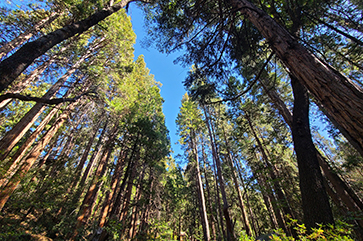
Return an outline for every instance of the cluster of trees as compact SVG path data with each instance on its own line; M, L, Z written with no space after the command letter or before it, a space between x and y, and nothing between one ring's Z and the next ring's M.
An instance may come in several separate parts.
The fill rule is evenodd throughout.
M96 235L98 230L99 241L109 238L122 239L145 235L150 228L153 218L158 216L162 181L166 171L170 146L162 108L163 99L160 95L160 85L148 71L142 55L134 61L133 47L135 37L129 17L121 10L84 33L61 43L37 60L15 80L14 84L1 94L1 162L0 179L1 239L14 238L35 239L37 235L44 234L48 237L63 240L76 240L91 239L90 234ZM55 4L49 9L35 8L26 12L22 10L2 11L2 28L6 34L2 36L2 57L10 55L28 39L38 38L60 26L76 20L74 16L81 16L77 11L94 11L81 6Z
M215 213L219 220L204 214L200 218L205 240L210 239L209 225L214 235L218 224L226 240L234 240L234 221L241 217L243 229L248 233L260 234L260 227L279 228L296 237L296 233L287 226L289 218L301 220L309 229L321 224L334 224L334 218L342 214L356 226L356 235L361 239L362 223L360 216L362 211L361 188L355 189L360 181L347 178L359 169L362 159L362 140L361 121L363 89L362 74L362 33L360 28L362 20L362 4L354 1L245 1L161 1L149 8L149 27L153 29L151 39L161 51L170 52L184 49L185 53L176 60L187 66L194 65L185 83L189 94L197 105L189 110L190 118L182 107L178 122L192 172L197 176L203 166L195 167L201 160L215 167L213 180L217 181L217 198L221 198L219 212ZM246 187L246 183L255 183L264 206L254 206L259 210L269 210L263 217L270 217L270 223L259 226L256 221L256 210L248 213L252 204L248 204L250 188L244 195L237 194ZM332 133L337 151L326 151L327 140L315 133L313 142L309 121L317 116L326 121ZM213 216L213 207L206 200L204 204L199 190L199 210ZM252 175L251 180L237 179L236 173L242 174L240 167L247 167L246 172ZM235 217L230 210L231 202L236 204L241 210ZM311 99L315 104L315 117L309 115L309 103ZM208 183L208 164L204 174L204 183ZM198 110L204 112L203 120L196 114ZM353 162L357 164L355 171L351 168ZM187 103L190 97L185 97L182 103ZM210 151L208 156L206 149L206 142ZM201 181L195 180L197 188Z
M132 0L115 1L48 1L46 5L27 11L1 11L0 86L1 96L0 191L1 223L5 236L26 230L60 239L128 239L149 240L153 239L234 240L245 234L252 237L277 228L294 237L300 235L288 224L298 219L310 230L319 224L334 225L336 220L343 220L352 225L357 240L363 238L362 203L363 110L362 39L363 4L358 1L333 0L329 1L272 0L260 1L235 0L215 1L167 0L141 1L147 14L150 42L163 52L184 51L177 61L192 68L185 83L188 93L184 96L176 123L185 155L179 157L187 163L183 170L168 156L170 147L161 106L163 101L159 93L159 85L148 72L141 56L134 61L132 45L136 39L124 9ZM311 129L311 119L323 119L330 133L330 140ZM25 225L14 230L14 224Z

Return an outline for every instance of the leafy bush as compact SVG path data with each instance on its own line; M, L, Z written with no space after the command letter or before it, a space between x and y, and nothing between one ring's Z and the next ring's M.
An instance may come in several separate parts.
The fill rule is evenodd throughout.
M260 240L283 241L293 241L297 240L306 241L355 241L352 237L351 225L345 223L340 221L337 221L336 225L328 225L326 226L322 225L318 225L318 228L313 228L311 231L313 232L308 232L304 224L298 224L296 220L291 220L290 224L289 224L292 228L296 230L298 238L296 239L293 237L289 236L281 229L274 230L273 234L267 237L267 236ZM255 239L246 235L244 232L240 237L239 241L254 241Z

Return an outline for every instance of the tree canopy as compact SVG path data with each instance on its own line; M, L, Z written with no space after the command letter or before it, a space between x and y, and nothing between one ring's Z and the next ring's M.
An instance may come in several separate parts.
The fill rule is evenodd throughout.
M363 148L363 54L363 6L360 1L240 0L201 0L106 1L51 0L35 2L20 8L0 8L0 215L1 239L8 240L283 240L361 240L363 236L362 166ZM175 63L190 69L184 84L186 93L180 101L179 113L175 121L182 153L173 153L162 104L164 100L160 92L161 85L151 73L142 55L134 56L135 35L127 10L134 1L144 11L147 38L143 40L146 45L165 54L180 53Z

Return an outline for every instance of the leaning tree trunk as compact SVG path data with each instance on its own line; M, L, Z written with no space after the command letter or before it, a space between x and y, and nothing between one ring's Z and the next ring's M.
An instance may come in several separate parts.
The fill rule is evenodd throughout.
M66 26L37 39L37 40L27 43L9 57L0 63L0 92L6 89L26 68L34 62L34 60L41 56L54 46L61 42L78 34L81 34L107 17L124 7L133 0L123 0L111 6L103 9L95 13L86 19Z
M0 187L6 184L7 180L10 179L17 169L20 164L21 166L21 161L26 153L26 152L31 146L43 130L53 117L59 110L59 106L57 106L52 109L35 130L27 139L21 146L14 155L11 160L11 164L5 175L5 176L0 179Z
M4 44L0 49L0 59L6 55L16 47L21 45L29 39L40 30L49 25L60 15L56 12L57 11L51 10L51 14L45 18L41 20L33 26L17 36L17 37L10 41Z
M52 60L48 60L34 70L28 75L24 78L19 81L19 83L13 85L6 91L2 94L12 93L15 94L19 93L28 87L28 85L41 75L44 70L50 66L50 65L53 61ZM1 111L13 100L10 98L8 99L7 99L0 101L0 111Z
M246 196L247 208L247 209L249 212L251 218L251 222L252 228L254 232L256 235L259 234L259 229L257 229L258 223L256 226L255 219L256 221L254 213L252 210L249 199L249 195L247 192L247 188L244 182L244 178L243 178L241 173L242 173L241 169L239 165L239 162L235 161L234 164L234 166L236 166L239 179L240 179L240 182L242 185L243 190L245 190L244 195L241 197Z
M57 119L43 137L39 140L37 145L33 148L27 156L25 161L23 165L17 172L8 182L3 188L0 192L0 211L1 211L8 199L22 179L26 175L37 159L41 154L41 153L54 135L67 119L72 111L79 102L74 102L69 105L66 109Z
M357 145L359 145L359 149L363 149L363 89L357 85L330 66L330 65L319 59L298 42L298 39L294 38L288 31L273 20L268 14L246 0L229 0L228 2L249 20L260 32L280 59L289 70L309 91L320 103L334 121L346 130Z
M309 119L309 101L307 92L304 86L296 79L292 77L291 80L294 96L293 122L292 130L294 145L298 163L300 186L305 225L309 228L316 227L317 224L333 224L334 221L327 194L324 186L323 177L321 173L317 156L317 152L311 138Z
M268 170L270 178L272 179L272 185L275 191L277 197L281 206L282 206L282 211L284 211L285 215L289 215L293 218L295 217L294 216L290 208L290 206L287 200L285 195L282 190L279 179L277 176L275 167L271 164L266 151L259 137L258 137L254 127L252 121L247 113L248 112L245 112L245 116L248 122L251 131L254 137L261 154L266 166L267 171ZM284 230L287 230L287 227L285 225Z

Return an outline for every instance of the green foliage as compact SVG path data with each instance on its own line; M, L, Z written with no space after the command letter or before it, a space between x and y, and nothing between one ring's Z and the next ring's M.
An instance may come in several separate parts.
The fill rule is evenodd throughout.
M282 229L278 229L273 232L269 234L259 236L260 240L283 241L293 241L297 240L306 241L338 241L342 240L349 241L353 241L351 228L352 226L340 221L338 221L336 225L331 225L325 226L321 225L317 228L312 228L311 232L307 232L307 230L304 224L299 224L296 220L290 219L289 225L296 230L297 234L297 238L292 237L287 235ZM251 241L256 239L249 236L242 232L239 239L241 241Z
M336 224L332 225L324 226L319 224L317 228L313 228L309 233L304 224L300 224L295 220L291 219L289 225L297 231L298 239L296 240L308 241L324 241L322 240L331 241L337 241L341 240L352 241L354 240L351 235L352 235L352 226L338 220ZM295 240L293 237L288 236L280 229L275 231L276 234L274 234L271 240L280 241L286 241Z

